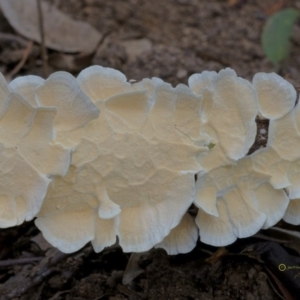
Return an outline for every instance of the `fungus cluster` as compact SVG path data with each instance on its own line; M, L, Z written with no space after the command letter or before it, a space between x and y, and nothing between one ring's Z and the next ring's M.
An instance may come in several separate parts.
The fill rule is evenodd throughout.
M162 247L170 254L190 252L196 244L200 232L200 239L205 243L217 246L227 245L239 238L251 236L261 229L269 228L281 219L293 224L300 224L300 133L300 114L294 87L278 75L261 73L255 75L252 83L237 76L233 69L191 75L188 86L181 84L175 87L157 78L147 79L131 84L122 73L114 69L92 66L82 71L76 78L65 72L54 73L46 80L33 76L20 77L7 84L2 75L0 81L0 227L4 228L17 225L36 217L35 223L49 243L66 253L75 252L90 241L96 253L117 242L127 252L143 252L155 247ZM257 127L255 121L257 117L270 120L267 146L247 155L256 138ZM195 220L186 212L193 203L199 209Z

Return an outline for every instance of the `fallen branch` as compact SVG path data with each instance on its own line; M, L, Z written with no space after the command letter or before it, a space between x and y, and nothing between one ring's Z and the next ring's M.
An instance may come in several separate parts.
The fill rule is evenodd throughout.
M56 252L53 257L49 259L47 263L38 271L36 273L33 277L34 278L28 278L28 280L21 286L16 288L6 295L2 296L0 300L9 300L23 295L29 291L29 290L35 286L39 285L41 283L56 270L55 266L61 261L70 255L71 254L66 254L61 252L57 249ZM41 267L45 261L43 259L40 263ZM38 268L38 266L35 267Z
M3 260L1 261L0 259L0 267L8 267L16 265L27 264L29 264L35 262L41 261L44 258L42 257L30 257L30 258L12 259Z

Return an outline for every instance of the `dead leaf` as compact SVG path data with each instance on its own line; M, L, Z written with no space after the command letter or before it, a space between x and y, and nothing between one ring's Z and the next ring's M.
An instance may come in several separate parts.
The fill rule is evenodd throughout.
M298 256L293 256L289 253L279 244L272 242L262 242L255 245L254 251L259 254L261 259L264 261L265 265L282 283L292 294L299 295L300 291L300 283L297 277L300 271L300 260Z
M280 0L278 1L274 4L268 7L267 8L265 11L267 15L271 15L274 14L279 11L283 9L287 4L287 0Z
M278 290L280 291L283 296L283 297L281 296L282 299L287 300L294 300L294 298L290 293L288 290L282 283L274 274L273 272L266 267L265 268L270 277L272 278L276 285ZM271 286L276 294L279 296L277 291L275 287L274 287L272 283Z
M41 4L43 15L45 42L46 47L57 51L74 53L77 52L81 52L90 53L94 51L101 39L101 34L94 28L86 22L76 21L69 17L47 2L41 1ZM29 39L39 43L41 42L39 29L37 5L36 0L0 0L0 5L3 12L12 27L21 35Z
M257 237L266 240L277 242L285 245L285 246L293 249L300 253L300 234L299 232L295 230L291 230L277 227L272 227L270 228L262 231L255 235Z
M218 248L216 252L214 252L212 256L206 259L205 262L212 264L214 264L222 258L228 254L228 252L226 248L222 247L220 248Z
M291 241L297 240L300 244L300 233L298 231L294 230L289 230L282 228L276 227L272 227L271 226L270 231L276 233L278 237L279 236L280 236L287 240L293 240Z

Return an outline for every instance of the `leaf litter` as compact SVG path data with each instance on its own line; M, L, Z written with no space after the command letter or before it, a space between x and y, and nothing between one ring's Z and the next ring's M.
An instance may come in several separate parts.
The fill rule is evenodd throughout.
M82 52L89 53L94 52L102 36L99 32L88 23L80 21L76 21L63 13L55 7L47 2L41 1L43 16L45 40L45 44L48 48L62 52L67 52L71 53ZM25 37L36 42L41 43L41 40L38 23L38 17L37 4L36 0L1 0L0 3L2 11L9 22L16 32Z

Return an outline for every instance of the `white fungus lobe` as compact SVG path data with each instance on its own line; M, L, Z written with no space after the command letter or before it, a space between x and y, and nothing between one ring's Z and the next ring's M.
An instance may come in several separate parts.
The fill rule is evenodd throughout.
M42 232L46 240L63 252L70 253L78 250L90 241L96 253L118 242L125 252L144 252L154 247L165 249L168 254L187 253L195 247L199 234L202 242L215 246L224 246L232 243L238 238L248 237L263 229L271 227L281 219L296 225L300 224L300 110L296 100L296 92L292 85L276 74L257 73L254 77L252 83L237 76L235 72L228 68L217 73L206 71L190 76L187 86L183 84L173 87L159 78L145 79L139 82L127 81L125 75L116 70L99 66L91 66L80 73L77 78L65 72L56 72L45 80L37 76L25 76L17 78L8 84L1 74L0 79L0 228L18 225L36 217L35 224ZM255 120L258 116L269 120L269 129L259 129L260 139L268 138L266 147L248 154L255 141L257 128ZM195 219L187 212L192 204L198 211Z

